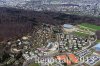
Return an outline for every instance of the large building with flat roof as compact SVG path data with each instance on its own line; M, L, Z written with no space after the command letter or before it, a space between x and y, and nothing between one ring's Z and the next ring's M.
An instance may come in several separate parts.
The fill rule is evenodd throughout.
M74 26L70 24L64 24L63 27L64 32L69 32L67 33L72 32L76 30L75 26Z

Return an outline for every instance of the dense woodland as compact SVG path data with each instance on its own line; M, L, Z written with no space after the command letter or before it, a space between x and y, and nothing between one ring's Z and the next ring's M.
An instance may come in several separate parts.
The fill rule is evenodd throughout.
M42 12L30 11L21 9L9 8L4 7L0 7L0 41L6 40L10 40L18 38L24 35L25 35L33 30L34 30L34 26L39 24L44 23L55 25L62 24L66 23L77 24L81 23L86 22L93 24L98 25L100 26L100 18L92 17L81 16L73 15L65 14L61 13L49 12ZM99 40L100 38L100 31L98 31L97 33Z

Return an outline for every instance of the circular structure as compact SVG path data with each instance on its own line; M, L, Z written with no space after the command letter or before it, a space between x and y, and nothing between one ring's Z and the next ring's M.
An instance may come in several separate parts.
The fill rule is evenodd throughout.
M64 31L67 32L72 32L76 30L75 26L68 24L64 24L63 27Z
M73 25L68 24L64 24L63 27L68 29L72 29L73 27Z

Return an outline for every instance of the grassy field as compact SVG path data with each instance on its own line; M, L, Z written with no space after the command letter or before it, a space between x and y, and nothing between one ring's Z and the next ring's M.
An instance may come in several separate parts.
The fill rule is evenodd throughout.
M74 32L75 35L83 37L85 37L89 35L84 33L78 32Z
M87 23L83 23L79 25L89 28L96 30L100 30L100 26L98 26L91 24Z
M87 29L93 32L98 31L95 29L89 28L81 25L77 25L79 26L81 30L87 30Z
M30 66L39 66L39 64L37 63L33 63L33 64L28 65Z
M98 43L99 41L100 43L100 40L95 41Z

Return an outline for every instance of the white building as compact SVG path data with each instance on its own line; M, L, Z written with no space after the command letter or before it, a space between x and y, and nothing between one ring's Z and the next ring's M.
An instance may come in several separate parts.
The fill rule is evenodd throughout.
M68 33L68 32L72 32L77 30L76 29L75 26L68 24L64 24L63 26L63 30Z

